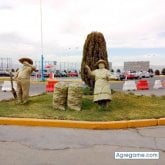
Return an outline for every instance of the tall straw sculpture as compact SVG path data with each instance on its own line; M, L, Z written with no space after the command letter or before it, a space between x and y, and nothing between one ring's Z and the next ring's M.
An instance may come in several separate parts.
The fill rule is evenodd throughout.
M84 82L93 90L94 88L94 79L90 77L87 73L85 66L86 63L91 69L92 70L96 69L96 65L95 67L96 62L100 59L102 59L106 61L107 65L106 69L109 69L108 57L106 47L106 42L102 33L100 32L90 32L92 33L88 34L84 44L83 51L83 56L81 66L81 77Z

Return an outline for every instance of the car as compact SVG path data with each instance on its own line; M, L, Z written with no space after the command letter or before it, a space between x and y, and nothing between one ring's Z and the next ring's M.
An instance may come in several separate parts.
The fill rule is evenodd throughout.
M67 77L67 72L63 71L61 71L61 76L63 77Z
M125 74L123 73L115 72L110 73L112 74L112 78L113 77L117 80L124 80L125 78Z
M37 74L34 70L31 74L32 77L35 77Z
M139 76L137 75L136 71L129 71L125 72L125 75L126 79L138 79Z
M69 71L67 74L68 77L78 77L78 72L76 71Z
M61 75L60 70L56 70L54 73L54 77L61 77Z
M50 72L49 71L44 69L43 74L43 76L47 78L48 76L49 78ZM38 79L39 78L41 77L41 70L37 70L39 71L36 71L36 75Z
M126 76L124 74L120 73L119 77L120 75L120 80L125 80Z
M54 76L57 77L67 77L67 73L64 71L57 70L54 72Z
M151 78L154 77L154 73L153 72L149 72Z
M111 78L113 79L120 80L120 76L118 72L111 72Z
M151 76L149 72L145 71L143 71L142 74L142 78L150 78Z
M0 71L0 77L10 77L10 73L6 71Z

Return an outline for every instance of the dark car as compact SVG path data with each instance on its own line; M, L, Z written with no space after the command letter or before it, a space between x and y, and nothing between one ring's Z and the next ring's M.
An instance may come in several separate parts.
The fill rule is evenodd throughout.
M54 72L54 76L57 77L67 77L67 75L66 71L55 70L57 71Z
M10 77L10 73L5 71L0 71L0 77Z
M124 73L119 73L119 76L120 80L125 80L126 77Z
M121 81L125 79L125 74L123 73L116 72L114 73L115 72L111 73L112 75L112 76L116 77L117 80L121 80Z

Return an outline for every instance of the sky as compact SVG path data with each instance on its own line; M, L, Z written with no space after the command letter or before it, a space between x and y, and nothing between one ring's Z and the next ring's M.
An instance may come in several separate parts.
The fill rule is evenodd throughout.
M140 61L149 60L151 65L165 65L165 12L164 8L165 4L165 0L42 0L40 6L40 0L0 0L0 19L1 23L0 28L0 58L11 58L15 61L22 57L29 57L35 60L40 60L43 53L44 60L48 60L64 62L81 62L82 58L83 45L88 34L94 31L102 32L105 37L109 62L112 62L112 66L122 66L124 61Z

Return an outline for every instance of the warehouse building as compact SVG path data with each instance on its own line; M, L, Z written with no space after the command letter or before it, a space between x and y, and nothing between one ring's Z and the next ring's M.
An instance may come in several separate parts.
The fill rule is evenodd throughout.
M148 71L148 70L150 66L150 62L148 61L131 61L127 62L124 62L124 71Z
M112 68L112 62L109 62L109 70L113 69Z

